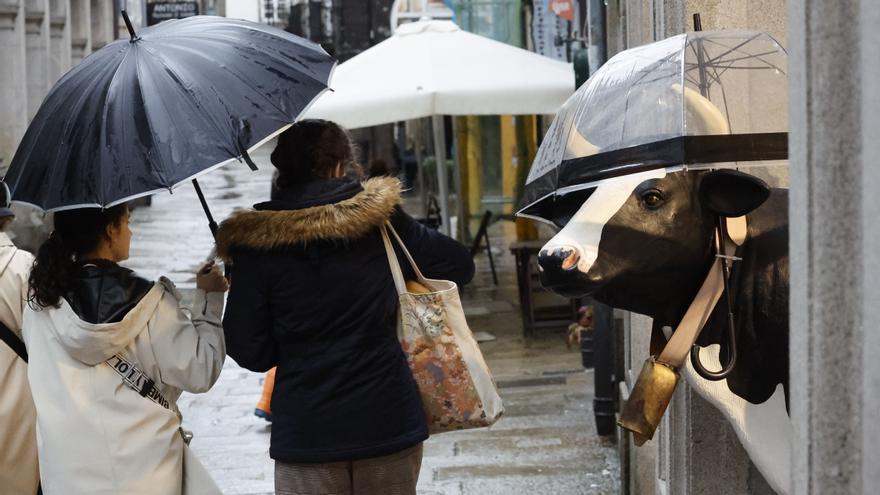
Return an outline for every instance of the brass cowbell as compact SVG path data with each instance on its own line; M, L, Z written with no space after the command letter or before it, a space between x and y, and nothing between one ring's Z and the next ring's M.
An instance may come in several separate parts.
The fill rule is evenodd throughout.
M653 356L647 359L628 398L623 405L618 424L623 428L632 432L634 443L639 447L652 438L674 393L679 380L679 373L672 366L656 360Z

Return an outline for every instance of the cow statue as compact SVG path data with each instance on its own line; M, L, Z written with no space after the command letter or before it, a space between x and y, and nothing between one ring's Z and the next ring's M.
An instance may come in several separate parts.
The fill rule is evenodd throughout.
M659 169L604 180L588 195L568 199L568 211L561 210L555 223L564 227L538 253L542 283L553 291L570 297L589 295L604 304L653 317L654 339L663 338L663 327L675 328L696 294L714 260L716 213L708 204L734 204L748 201L749 175L718 170L669 172ZM747 214L748 239L735 252L742 260L733 262L729 285L735 324L737 361L731 373L721 381L709 381L698 374L689 361L680 372L692 388L721 411L730 422L747 453L773 489L782 494L790 493L789 471L792 427L787 411L788 397L788 310L789 288L787 189L772 188L766 200ZM721 369L726 355L728 322L726 298L719 300L697 340L700 359L707 370Z

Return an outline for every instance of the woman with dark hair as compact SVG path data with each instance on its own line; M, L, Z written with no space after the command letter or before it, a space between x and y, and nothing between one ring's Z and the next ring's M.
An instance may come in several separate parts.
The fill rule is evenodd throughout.
M273 421L270 454L275 461L275 481L277 494L414 494L422 455L421 444L429 435L419 393L396 336L398 298L378 227L390 220L426 276L465 284L473 277L474 265L466 247L421 225L399 209L401 182L388 176L361 181L351 171L358 169L348 133L335 123L308 119L295 124L281 135L271 157L279 175L273 199L232 216L220 225L217 252L234 267L224 327L229 355L244 367L261 373L277 365L271 405Z
M37 412L37 438L42 486L44 494L181 494L183 487L184 442L180 430L181 419L175 403L182 391L206 392L218 377L226 354L220 321L227 281L211 262L198 271L192 312L181 305L181 295L166 278L151 282L116 264L128 258L131 237L128 208L124 205L106 209L80 209L57 212L54 216L54 231L38 251L29 280L29 307L24 311L22 332L29 354L28 376Z

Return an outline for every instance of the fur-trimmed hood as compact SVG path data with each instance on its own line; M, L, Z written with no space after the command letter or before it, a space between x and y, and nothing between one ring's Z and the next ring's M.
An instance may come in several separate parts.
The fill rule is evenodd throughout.
M268 251L289 246L301 245L316 241L357 239L365 235L389 219L400 201L401 185L399 179L387 177L376 177L362 182L359 192L343 200L301 208L278 209L279 204L283 208L284 202L272 202L257 206L258 210L246 210L235 213L221 223L217 237L217 253L225 261L229 263L231 250L239 248ZM308 204L315 204L312 197Z

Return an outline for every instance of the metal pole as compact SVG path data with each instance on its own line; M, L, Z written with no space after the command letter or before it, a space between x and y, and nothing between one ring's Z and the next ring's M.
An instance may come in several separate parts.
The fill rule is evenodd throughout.
M432 123L435 151L438 185L438 191L441 214L441 232L447 235L451 233L448 197L448 182L446 166L446 143L444 120L442 115L434 115L432 118Z
M452 123L453 125L453 140L455 153L454 155L453 182L457 200L455 205L457 214L458 222L457 228L454 237L462 242L466 242L467 236L465 233L468 225L466 212L464 206L463 196L461 162L460 157L461 153L460 149L461 143L459 140L458 117L453 117Z

